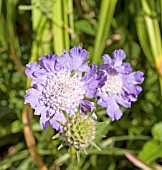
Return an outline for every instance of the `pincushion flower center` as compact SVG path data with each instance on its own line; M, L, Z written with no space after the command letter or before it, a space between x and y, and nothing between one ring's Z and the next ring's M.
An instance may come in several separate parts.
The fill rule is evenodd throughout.
M40 99L40 103L45 105L45 106L50 108L54 110L74 111L76 111L79 104L79 101L84 98L85 91L83 87L83 84L80 79L82 78L75 76L75 75L71 77L70 74L61 73L57 73L57 75L53 75L48 77L47 80L46 85L43 90L42 95Z
M107 93L110 97L112 95L116 95L120 94L120 93L122 89L122 84L123 86L121 75L119 74L115 75L111 75L107 74L107 79L104 86L100 89L102 93L103 92Z

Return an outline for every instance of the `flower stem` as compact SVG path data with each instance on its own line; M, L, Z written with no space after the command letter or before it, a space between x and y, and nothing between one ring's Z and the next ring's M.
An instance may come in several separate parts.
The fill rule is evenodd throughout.
M30 105L26 105L24 108L22 115L22 119L24 126L24 132L26 143L28 147L29 151L31 155L35 161L37 165L39 170L47 170L47 169L42 160L40 156L37 151L35 144L35 141L33 133L31 126L31 119L32 111L30 107L28 106Z

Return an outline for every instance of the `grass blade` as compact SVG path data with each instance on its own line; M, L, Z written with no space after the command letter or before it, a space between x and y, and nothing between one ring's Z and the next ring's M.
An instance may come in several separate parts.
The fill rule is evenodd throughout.
M92 57L93 62L97 63L99 62L105 46L105 42L108 36L111 24L112 19L114 12L116 6L117 0L112 1L110 0L102 0L100 10L99 18L99 22L97 34L95 41L93 55L93 59Z

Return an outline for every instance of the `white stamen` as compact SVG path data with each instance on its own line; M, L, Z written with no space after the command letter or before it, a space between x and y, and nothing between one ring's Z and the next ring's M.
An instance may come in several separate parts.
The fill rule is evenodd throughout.
M121 93L123 82L122 84L122 79L120 74L115 75L111 75L107 74L107 81L106 81L104 86L103 87L99 89L99 91L104 92L108 95L110 96L112 95L116 95L120 94L120 91Z
M43 90L42 95L39 100L41 104L49 107L55 110L74 111L76 111L79 104L79 101L84 98L85 92L83 84L81 81L81 77L73 75L71 78L70 74L68 74L64 72L59 72L57 75L53 75L47 78L47 82L46 85Z

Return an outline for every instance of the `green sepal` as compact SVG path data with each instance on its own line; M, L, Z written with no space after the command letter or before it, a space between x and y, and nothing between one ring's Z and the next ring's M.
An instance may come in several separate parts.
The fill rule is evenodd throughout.
M84 153L87 155L88 155L87 151L85 150L87 149L83 149Z
M107 133L111 122L111 120L107 120L109 121L100 122L96 122L96 136L95 141L97 144L100 140L101 138L102 140L103 136L104 138Z
M89 112L88 115L90 118L94 112Z
M72 77L74 74L75 76L76 71L77 70L73 70L70 75Z
M97 150L101 151L101 149L93 140L91 143Z
M59 151L64 145L62 142L61 144L58 148Z
M62 111L62 112L65 118L68 120L70 119L66 112L63 110Z
M102 130L104 128L111 123L111 120L106 120L108 121L100 122L96 122L96 128L99 132L101 128Z
M63 123L58 120L55 121L62 126L65 125Z
M56 139L60 137L60 133L58 133L52 137L52 139Z
M80 112L81 106L79 104L78 108L78 112L77 110L76 114L78 117L80 114Z
M77 150L76 153L77 159L79 163L80 160L80 150Z

